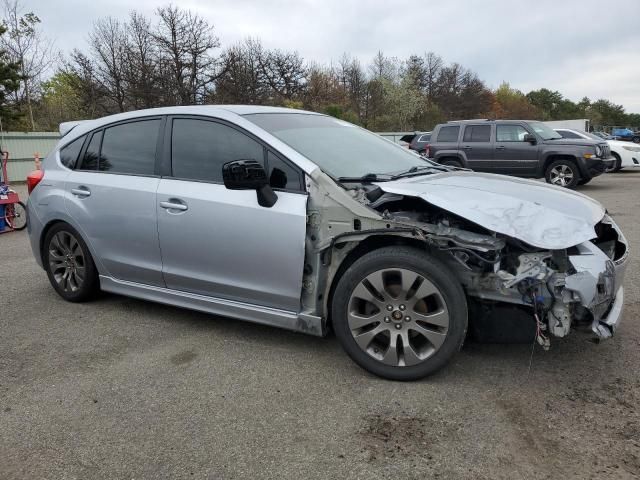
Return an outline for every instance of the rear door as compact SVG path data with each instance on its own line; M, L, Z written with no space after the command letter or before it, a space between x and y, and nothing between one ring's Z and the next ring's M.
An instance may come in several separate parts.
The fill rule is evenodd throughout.
M532 176L536 174L538 170L538 144L532 144L524 140L525 135L529 133L534 134L520 124L502 124L496 124L495 154L492 169L495 173L501 173L522 176Z
M469 125L465 125L462 140L460 147L465 153L467 160L467 166L473 170L482 171L492 171L493 160L494 156L494 143L491 124L473 124Z
M460 125L444 125L437 131L435 141L432 134L431 143L431 155L438 161L447 156L447 155L458 156L458 139L460 131Z
M167 174L160 182L157 200L158 227L163 261L163 274L167 287L183 291L291 311L299 311L304 259L307 196L305 192L302 172L297 167L267 148L262 142L235 126L209 118L176 116L169 121L165 146ZM241 159L254 159L264 164L278 199L273 207L268 208L258 205L256 192L251 190L227 190L223 183L222 168L224 163Z
M105 274L117 279L158 286L163 286L160 250L157 229L156 206L156 193L159 183L159 176L156 172L156 157L161 139L160 133L164 119L160 117L139 119L112 125L91 133L78 159L75 169L68 175L65 185L65 201L68 212L106 270Z

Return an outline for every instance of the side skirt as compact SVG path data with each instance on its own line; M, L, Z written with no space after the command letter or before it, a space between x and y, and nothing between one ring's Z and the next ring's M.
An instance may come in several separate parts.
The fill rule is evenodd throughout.
M207 296L115 279L111 277L100 275L100 284L102 290L113 293L203 312L286 329L316 336L324 336L326 332L323 318L302 313L298 313Z

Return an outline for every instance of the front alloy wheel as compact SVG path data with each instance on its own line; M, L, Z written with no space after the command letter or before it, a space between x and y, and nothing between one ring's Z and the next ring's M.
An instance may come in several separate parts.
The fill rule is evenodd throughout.
M391 246L372 251L359 258L340 278L334 292L332 307L332 323L338 339L349 356L364 369L382 377L397 380L415 380L431 374L443 367L460 348L464 339L467 325L467 311L465 294L459 282L447 266L421 249L402 246Z
M556 160L549 165L546 170L545 177L547 183L566 188L575 188L581 179L578 169L575 163L569 160Z
M428 358L440 348L446 337L450 319L446 305L441 293L433 283L418 273L411 270L390 268L376 271L364 278L352 292L349 303L348 320L350 332L358 346L371 357L387 365L398 367L416 365Z

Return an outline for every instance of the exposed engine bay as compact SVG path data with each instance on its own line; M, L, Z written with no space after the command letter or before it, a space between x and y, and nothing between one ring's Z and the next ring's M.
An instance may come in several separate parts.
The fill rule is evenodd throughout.
M461 282L470 302L474 304L471 315L492 316L505 322L522 317L523 311L531 319L537 342L544 348L549 348L551 337L565 337L573 327L586 326L600 339L612 337L619 320L623 303L622 281L629 251L626 240L612 219L606 213L593 227L593 238L565 248L543 248L528 243L520 238L499 233L416 196L398 193L382 184L358 185L346 187L346 193L361 205L380 214L379 221L358 218L349 223L344 222L345 231L331 237L330 242L315 251L324 251L321 264L330 269L332 262L339 261L366 236L382 234L397 235L421 241L430 252L446 262ZM312 238L321 237L322 225L313 226L312 220ZM335 232L336 227L329 222L327 227ZM558 244L561 240L555 235L553 242ZM510 221L506 212L504 221ZM363 222L372 228L364 228Z

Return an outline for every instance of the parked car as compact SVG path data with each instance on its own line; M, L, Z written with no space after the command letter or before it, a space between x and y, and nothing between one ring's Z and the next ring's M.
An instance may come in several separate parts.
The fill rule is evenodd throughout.
M400 138L400 141L408 144L408 148L424 156L428 156L427 151L429 143L431 136L431 132L416 132L416 133L404 135L404 136Z
M634 132L633 130L626 128L613 128L612 131L612 135L618 140L626 141L630 141L634 143L640 143L640 132Z
M623 141L613 140L607 140L612 155L615 159L614 165L607 171L615 172L625 167L633 167L640 168L640 145L636 146ZM592 139L599 140L599 137L594 134L582 131L570 129L555 129L563 138L576 139Z
M620 321L623 301L623 278L628 256L627 243L620 229L598 201L534 181L450 169L415 155L377 135L333 117L291 109L250 106L199 106L162 108L130 112L60 127L64 136L43 162L43 169L29 175L28 229L32 251L58 295L71 302L88 301L97 289L321 336L332 328L344 349L357 364L379 376L399 380L414 380L441 369L463 345L470 318L474 331L489 323L500 334L514 325L546 347L551 336L564 337L573 328L587 327L598 338L610 338Z
M596 131L594 132L590 132L594 135L602 139L607 140L615 140L615 137L605 132L600 131Z
M450 122L438 125L433 131L430 146L430 157L440 164L470 168L476 171L505 174L521 177L539 178L544 177L548 183L563 187L572 188L587 183L613 166L614 160L605 141L588 139L570 140L564 139L555 131L543 123L535 121L501 120L472 120Z

